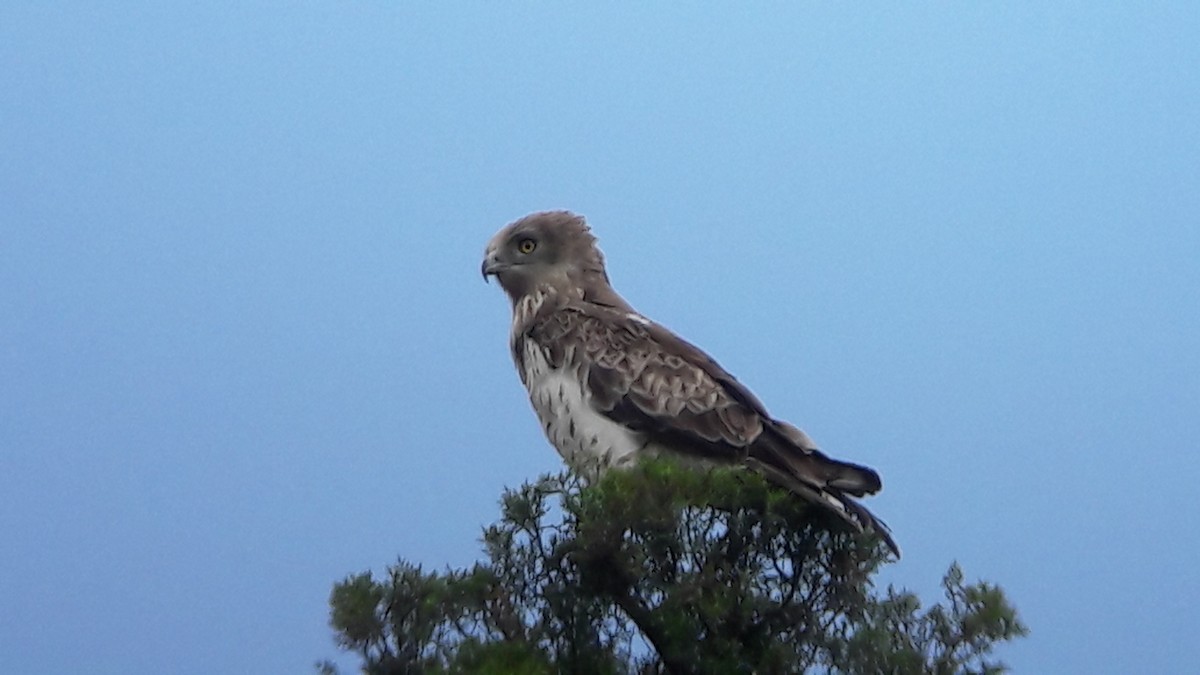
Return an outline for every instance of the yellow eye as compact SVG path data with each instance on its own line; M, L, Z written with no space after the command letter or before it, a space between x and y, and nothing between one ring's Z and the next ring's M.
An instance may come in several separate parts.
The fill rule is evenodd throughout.
M523 254L531 254L536 248L537 244L535 240L527 238L520 241L517 247L519 252Z

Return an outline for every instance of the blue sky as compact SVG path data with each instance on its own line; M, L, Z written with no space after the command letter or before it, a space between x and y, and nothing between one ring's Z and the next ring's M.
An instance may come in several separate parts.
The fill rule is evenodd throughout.
M286 673L337 654L326 625L326 598L334 580L405 557L435 568L472 562L501 490L560 466L537 426L507 355L508 303L478 277L482 247L497 228L532 210L567 207L587 215L601 239L616 287L639 309L710 351L782 417L806 429L829 453L879 468L886 490L869 504L891 524L906 556L885 578L933 598L948 563L1004 586L1034 632L1002 654L1020 673L1176 672L1200 662L1197 485L1200 462L1200 6L1194 3L924 4L902 8L837 4L688 9L626 4L574 8L480 3L119 3L119 7L11 1L0 6L0 654L6 671L25 673Z

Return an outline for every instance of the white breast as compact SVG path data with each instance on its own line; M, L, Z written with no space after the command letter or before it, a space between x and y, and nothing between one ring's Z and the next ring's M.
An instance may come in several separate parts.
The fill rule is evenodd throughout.
M605 468L631 464L647 444L644 436L625 427L596 412L590 404L590 393L586 391L582 378L571 368L571 358L564 359L564 366L560 369L551 368L544 351L531 340L525 340L523 347L524 381L529 392L531 402L548 440L571 467L585 475L593 476Z

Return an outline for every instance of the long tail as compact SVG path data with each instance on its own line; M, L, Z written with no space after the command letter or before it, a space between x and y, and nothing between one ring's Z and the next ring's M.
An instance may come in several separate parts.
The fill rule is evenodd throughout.
M871 530L882 539L894 555L899 558L901 553L887 525L870 511L852 498L876 493L883 487L878 473L867 467L829 458L814 447L810 439L800 430L785 423L775 422L752 447L748 462L771 480L809 501L821 506L837 515L857 531Z

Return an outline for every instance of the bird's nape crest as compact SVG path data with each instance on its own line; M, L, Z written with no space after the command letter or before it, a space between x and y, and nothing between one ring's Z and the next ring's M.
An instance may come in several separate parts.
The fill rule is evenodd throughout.
M533 213L510 223L493 238L489 245L489 250L501 248L526 236L536 237L543 241L552 252L553 274L548 273L541 277L542 281L552 281L553 276L559 275L560 281L566 281L566 288L557 288L564 296L581 297L586 301L632 313L634 309L612 288L606 268L604 256L598 245L598 240L584 217L570 211L558 210ZM517 296L531 291L540 285L533 280L523 279L510 285ZM514 308L518 303L518 298L513 296Z
M581 265L586 269L604 272L604 257L598 246L598 240L584 217L567 210L537 212L524 217L507 226L515 232L525 230L537 232L549 238L561 248L561 255L567 260Z

